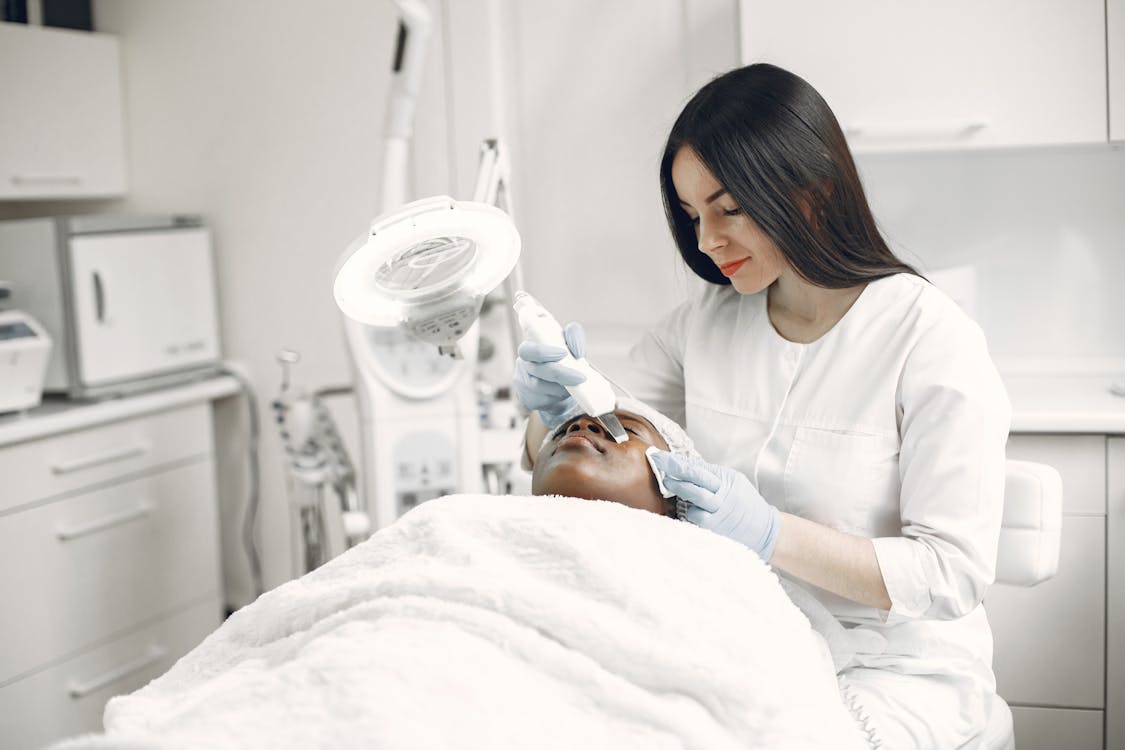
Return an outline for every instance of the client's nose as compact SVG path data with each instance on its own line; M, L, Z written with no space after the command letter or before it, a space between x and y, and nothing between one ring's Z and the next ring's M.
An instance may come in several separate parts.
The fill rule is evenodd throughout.
M566 432L571 432L586 429L597 434L603 434L604 432L602 428L594 418L587 416L581 416L575 420L567 427Z

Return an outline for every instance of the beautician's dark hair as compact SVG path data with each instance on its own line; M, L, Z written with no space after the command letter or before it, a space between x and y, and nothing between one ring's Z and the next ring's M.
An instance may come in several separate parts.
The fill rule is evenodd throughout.
M690 147L737 204L774 242L799 275L811 283L826 288L845 288L901 272L918 273L891 251L875 224L853 159L837 119L819 93L801 77L773 65L754 64L720 75L698 91L681 112L668 137L660 168L661 188L668 222L683 259L698 276L717 285L731 283L699 248L694 228L675 191L671 173L674 156L682 147Z

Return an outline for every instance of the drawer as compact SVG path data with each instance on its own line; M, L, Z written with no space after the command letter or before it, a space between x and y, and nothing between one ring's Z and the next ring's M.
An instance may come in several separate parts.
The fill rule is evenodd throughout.
M1106 514L1106 437L1101 435L1074 435L1024 434L1011 434L1007 446L1007 458L1032 461L1048 464L1059 471L1063 486L1063 513L1090 513L1102 515Z
M191 650L221 623L221 605L218 598L214 598L36 673L0 687L0 732L5 750L35 750L50 742L81 733L101 730L104 707L111 696L133 692L169 669L179 657Z
M201 403L182 408L16 444L0 450L0 477L4 477L5 487L0 497L0 514L23 505L142 472L167 463L213 452L210 403Z
M985 596L985 606L994 634L994 665L998 693L1010 704L1027 704L1099 709L1104 707L1105 649L1105 519L1093 516L1068 516L1063 518L1059 572L1055 577L1032 588L992 585Z
M1068 709L1012 707L1016 749L1025 750L1105 750L1103 743L1103 712L1098 710L1076 710Z
M212 460L200 461L0 518L0 547L8 564L0 570L0 598L5 616L0 621L0 681L7 680L135 626L138 622L158 616L207 596L217 595L220 589L217 508Z

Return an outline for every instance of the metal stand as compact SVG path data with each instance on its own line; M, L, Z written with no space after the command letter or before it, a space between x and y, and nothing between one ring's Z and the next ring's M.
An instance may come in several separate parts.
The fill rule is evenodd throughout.
M283 370L280 393L272 405L286 452L287 484L291 513L291 557L294 575L302 575L368 537L371 530L370 519L360 506L356 488L355 472L331 415L322 400L328 397L353 393L350 387L320 389L310 395L301 390L290 388L290 366L299 361L299 353L282 349L276 356Z

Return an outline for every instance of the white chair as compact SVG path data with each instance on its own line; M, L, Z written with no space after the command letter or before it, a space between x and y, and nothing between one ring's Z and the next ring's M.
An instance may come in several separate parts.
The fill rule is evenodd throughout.
M1014 460L1007 460L1003 516L996 570L996 582L1010 585L1030 587L1049 579L1058 572L1062 516L1062 480L1057 470L1044 464ZM979 746L983 750L1014 750L1015 744L1011 711L1002 698L996 696L990 709L989 722Z

